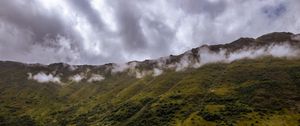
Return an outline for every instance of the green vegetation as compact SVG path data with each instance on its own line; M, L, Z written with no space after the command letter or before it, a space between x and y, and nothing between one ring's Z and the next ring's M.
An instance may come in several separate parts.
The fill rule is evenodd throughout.
M222 63L209 64L197 69L190 69L181 72L169 71L165 72L161 75L156 77L147 76L141 79L137 79L124 73L119 73L113 76L109 75L104 81L95 83L72 83L65 85L39 83L27 79L26 72L43 71L51 71L51 68L46 68L30 67L20 64L6 65L11 63L4 62L0 63L1 68L0 75L0 125L32 126L37 125L100 125L139 126L172 125L176 126L229 125L280 125L278 126L287 125L296 126L300 124L300 60L266 57L255 59L245 59L228 64ZM64 72L69 76L71 73Z

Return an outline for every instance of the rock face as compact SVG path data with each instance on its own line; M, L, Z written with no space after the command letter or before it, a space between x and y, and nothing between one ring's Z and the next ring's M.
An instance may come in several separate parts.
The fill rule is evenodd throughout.
M172 55L157 59L141 61L133 61L123 64L110 63L103 65L71 65L63 63L56 63L48 65L34 64L26 64L8 61L0 61L0 125L110 125L147 125L151 126L158 125L264 125L299 125L300 114L300 36L291 33L277 32L264 35L257 38L241 38L231 43L218 45L204 45L185 52L180 55Z

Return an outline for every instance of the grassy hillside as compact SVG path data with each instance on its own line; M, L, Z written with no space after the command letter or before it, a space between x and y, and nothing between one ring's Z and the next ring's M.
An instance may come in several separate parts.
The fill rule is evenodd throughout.
M233 62L229 64L221 63L208 64L197 69L189 69L185 71L177 72L170 70L157 77L147 76L141 79L137 79L126 74L120 73L110 77L101 82L95 83L73 83L66 85L60 85L49 83L38 83L27 79L26 73L29 69L25 66L20 64L14 64L13 67L5 66L0 73L0 89L1 93L0 97L0 125L114 125L128 125L132 126L137 125L172 125L176 126L205 125L296 125L300 125L300 60L268 57L254 59L245 59Z
M218 45L205 45L186 52L180 55L139 62L134 61L126 64L125 67L114 64L107 64L98 66L84 65L73 66L62 63L57 63L48 65L32 64L25 64L7 61L0 61L0 126L31 126L38 125L55 126L59 125L82 126L88 125L111 126L201 126L229 125L250 126L256 125L275 126L300 126L300 58L294 50L300 50L300 40L291 33L271 33L255 39L249 38L242 38L228 44ZM38 82L35 77L41 73L52 78L59 77L59 81ZM251 57L256 51L266 55ZM75 75L79 76L80 81L69 80ZM246 54L251 58L235 58ZM98 81L88 81L93 77L98 77ZM202 67L196 66L203 62ZM291 52L296 55L290 56Z

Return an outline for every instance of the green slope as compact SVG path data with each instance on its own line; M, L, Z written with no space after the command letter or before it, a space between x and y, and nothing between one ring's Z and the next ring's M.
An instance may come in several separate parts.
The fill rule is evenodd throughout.
M3 121L1 125L11 125L15 122L22 122L27 123L34 122L38 125L128 125L213 125L221 124L228 125L234 124L239 125L298 125L300 120L300 60L283 59L281 58L264 57L264 58L240 60L229 64L221 63L209 64L197 69L191 69L180 72L168 71L157 77L148 76L142 79L136 79L126 75L119 75L113 76L99 83L83 83L61 86L54 84L42 84L26 80L25 78L16 81L6 80L6 76L16 76L22 72L21 68L5 75L1 72L1 92L0 117Z
M219 62L207 64L199 68L188 68L182 71L177 71L173 69L162 69L165 71L161 75L157 76L147 75L141 78L137 78L131 75L129 70L117 73L113 73L106 71L114 64L108 64L99 66L81 65L75 70L70 70L68 65L60 63L48 65L26 64L0 61L0 126L23 126L46 125L52 126L63 125L80 126L89 125L112 126L161 126L168 125L172 126L235 125L246 126L244 125L295 126L300 125L300 58L277 58L269 56L264 56L253 59L243 59L228 63ZM286 42L295 46L299 46L299 41L291 40L291 33L272 33L255 39L245 38L240 39L229 44L208 46L211 51L220 51L223 47L232 52L245 47L255 46L263 46L278 43ZM53 73L55 70L55 75L61 75L61 80L64 84L51 83L39 83L33 80L28 79L28 73L36 74L40 72L49 73ZM106 77L104 81L89 83L85 79L78 83L68 80L69 77L79 73L83 73L87 76L94 74L100 74ZM152 69L155 65L152 61L148 60L139 63L138 70L143 69ZM166 64L171 64L178 61L183 55L170 56ZM193 49L191 57L198 57L198 49Z

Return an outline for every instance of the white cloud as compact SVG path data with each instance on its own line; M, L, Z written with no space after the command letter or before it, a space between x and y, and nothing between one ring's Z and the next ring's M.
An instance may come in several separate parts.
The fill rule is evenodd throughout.
M161 75L163 72L163 70L156 68L154 68L153 71L153 75L154 77L157 76Z
M61 83L60 78L60 77L52 75L53 74L48 74L48 75L43 72L41 72L37 74L32 76L31 72L30 74L29 72L28 76L29 74L28 79L32 79L35 80L40 83L50 83L48 82L57 83Z
M282 58L284 57L291 58L298 58L296 57L300 55L299 49L295 48L288 44L273 44L268 46L257 48L252 47L248 48L248 47L228 54L227 56L226 54L226 50L222 50L219 52L218 53L212 52L209 51L200 53L200 61L202 65L209 63L223 62L230 63L230 62L246 58L251 59L252 59L265 56L270 56Z
M129 69L129 70L134 71L136 67L137 63L138 62L129 62L131 63L126 63L114 64L112 70L111 69L112 73L122 72Z
M27 73L28 77L27 78L28 80L32 79L32 73Z
M299 49L292 46L288 44L282 44L278 45L274 45L268 48L267 51L271 55L275 57L281 57L296 58L300 55Z
M221 50L220 52L213 52L206 48L201 48L198 54L199 54L199 60L200 62L198 66L199 67L206 64L211 63L226 61L225 50Z
M78 69L78 66L74 65L69 65L68 69L69 67L69 70L73 71Z
M210 50L206 47L199 48L198 52L199 58L198 56L198 61L193 61L196 59L192 58L188 58L191 54L188 52L177 62L167 65L165 64L167 63L160 60L157 61L159 65L161 68L165 68L165 66L167 66L167 68L173 69L176 71L180 71L184 70L188 68L197 68L210 63L215 63L219 62L228 63L238 60L246 58L250 59L254 59L259 57L270 56L281 58L299 58L300 52L299 48L294 47L289 44L271 44L271 45L260 47L259 48L255 47L248 47L232 52L230 52L225 49L221 49L217 52L213 51Z
M191 58L188 57L192 54L189 52L189 53L185 53L183 57L181 58L179 62L175 63L174 65L176 69L174 70L179 71L183 70L193 64L193 62Z
M76 82L80 82L81 80L85 78L85 77L79 74L75 74L77 75L74 75L70 77L69 76L69 80Z
M136 78L141 78L145 76L145 72L140 72L136 71Z
M298 35L294 35L292 38L292 40L300 41L300 34L296 34Z
M143 70L139 71L141 70L135 70L135 77L139 79L151 74L151 71Z
M88 82L91 82L89 83L93 82L97 82L101 81L105 79L102 75L96 74L92 74L90 78L89 77Z

